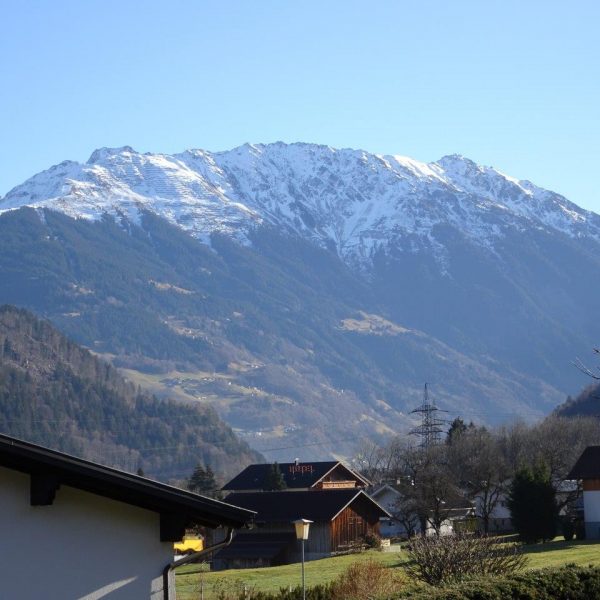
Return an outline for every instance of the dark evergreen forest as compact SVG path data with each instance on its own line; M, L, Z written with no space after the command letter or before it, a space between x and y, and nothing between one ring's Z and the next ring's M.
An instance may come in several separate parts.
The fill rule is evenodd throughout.
M0 309L0 432L133 472L140 468L149 476L165 480L180 480L188 477L199 462L210 465L214 471L226 476L235 473L247 464L262 458L237 438L210 407L158 399L145 393L122 377L116 369L68 339L46 321L39 319L28 311L3 305Z

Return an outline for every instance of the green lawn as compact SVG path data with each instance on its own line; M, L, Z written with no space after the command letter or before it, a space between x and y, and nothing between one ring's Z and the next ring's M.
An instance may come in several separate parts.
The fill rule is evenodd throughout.
M232 593L236 590L242 591L245 587L249 590L276 591L283 587L300 585L301 572L299 563L279 567L252 569L231 570L218 572L202 572L199 565L185 566L177 570L177 600L196 600L200 598L200 581L204 581L204 600L214 600L220 592ZM529 558L527 569L562 566L569 563L600 566L600 541L572 541L568 542L561 538L557 538L551 542L525 546L525 552ZM307 586L329 582L336 578L353 562L367 558L373 558L390 567L401 567L407 557L401 549L399 552L385 552L369 551L359 555L355 554L313 561L306 563L306 576Z
M241 569L216 572L200 572L199 565L192 565L181 567L177 572L177 600L190 600L199 598L200 580L204 578L204 600L210 600L216 597L216 592L222 590L232 591L236 589L243 590L245 585L249 589L265 591L278 591L281 587L298 586L301 582L301 568L299 563L277 567L254 569ZM386 553L374 551L368 551L359 555L355 554L323 559L309 562L305 564L307 586L315 585L332 581L351 564L357 560L368 558L374 558L391 567L401 564L401 556L395 552Z
M525 551L529 559L527 566L530 569L535 569L547 567L556 567L571 563L583 566L591 565L600 566L600 542L595 540L587 541L580 541L576 540L570 541L566 541L561 537L547 543L525 546Z

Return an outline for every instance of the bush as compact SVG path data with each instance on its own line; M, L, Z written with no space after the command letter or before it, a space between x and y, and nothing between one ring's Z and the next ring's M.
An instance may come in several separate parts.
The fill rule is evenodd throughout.
M298 586L292 589L282 588L278 592L274 593L256 591L253 586L245 586L239 582L235 583L222 582L215 586L212 591L214 597L218 600L303 600L302 586ZM331 585L319 585L306 588L306 600L333 600L333 593Z
M367 534L364 538L364 542L367 548L380 550L382 546L381 545L381 537L376 534Z
M306 600L357 600L410 598L410 600L504 600L508 599L529 600L591 600L600 598L600 568L571 566L525 572L506 576L487 576L471 579L467 582L446 584L442 587L432 587L420 583L425 589L419 589L404 583L397 570L384 567L374 561L355 562L335 583L328 585L318 585L307 589ZM297 587L291 590L282 589L277 593L258 592L251 588L244 592L241 585L237 584L216 589L218 600L302 600L302 587Z
M384 566L376 560L371 560L356 561L346 569L332 585L332 593L331 600L366 600L376 598L387 598L400 590L404 582L398 571Z
M568 566L558 569L547 569L523 573L505 577L497 577L473 580L458 584L453 584L437 589L431 588L427 590L409 594L412 600L504 600L510 598L522 600L590 600L600 598L600 569L596 567L586 567Z
M495 575L510 574L523 567L527 559L516 545L501 543L495 538L484 536L479 537L467 534L457 534L451 536L414 538L408 545L408 551L410 562L406 571L414 578L434 586L482 575Z

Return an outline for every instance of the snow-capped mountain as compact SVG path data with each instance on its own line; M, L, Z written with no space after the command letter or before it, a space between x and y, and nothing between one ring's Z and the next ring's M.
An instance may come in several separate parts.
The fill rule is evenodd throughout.
M221 232L246 244L249 231L258 224L271 224L280 230L297 233L326 248L334 248L346 263L365 266L379 249L385 251L392 246L411 252L426 249L443 262L446 254L445 244L436 237L436 225L451 225L476 244L493 251L497 241L511 230L541 229L570 236L600 239L600 217L571 203L563 197L457 155L447 156L429 165L403 156L377 155L358 150L338 149L320 145L274 143L241 146L230 151L214 153L195 149L174 155L136 153L131 147L95 150L85 165L69 160L38 174L10 191L0 202L0 212L21 207L49 208L77 218L98 219L104 214L123 215L137 223L141 211L151 211L206 242L212 232Z
M534 418L548 412L587 382L571 364L600 341L600 216L582 209L557 194L454 155L428 165L402 156L384 156L314 144L245 145L227 152L187 151L177 155L141 154L129 148L95 150L87 163L64 162L33 177L0 199L0 302L23 306L48 319L74 339L129 370L126 375L170 396L212 403L222 417L256 447L273 459L290 460L289 449L298 445L313 457L351 452L356 437L399 431L411 424L410 410L420 403L423 383L427 380L440 406L455 416L494 424L515 417Z

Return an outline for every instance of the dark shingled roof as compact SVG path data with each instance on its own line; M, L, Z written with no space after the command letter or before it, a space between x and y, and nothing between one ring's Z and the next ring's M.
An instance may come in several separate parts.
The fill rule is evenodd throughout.
M252 521L254 514L249 510L189 492L155 481L108 467L14 438L0 434L0 466L15 470L48 481L50 486L58 490L61 484L162 514L174 514L191 523L198 523L211 527L222 525L238 528L244 526Z
M370 504L374 510L379 512L381 517L390 517L389 513L378 504L363 491L355 488L332 490L317 490L290 492L281 491L267 492L243 492L230 494L227 498L228 502L256 512L255 522L290 522L300 518L304 518L314 521L330 521L347 506L359 499Z
M271 560L277 557L297 540L294 532L259 532L253 531L250 533L238 533L233 540L231 544L218 552L214 557L220 559L243 559L247 558L254 559L262 558Z
M333 469L338 466L347 472L349 479L355 479L363 484L368 483L365 479L338 461L324 461L320 462L300 463L279 463L279 467L288 489L310 488L326 475ZM272 464L254 464L249 466L225 485L222 490L262 490Z
M567 479L596 479L600 478L600 446L587 446L567 477Z

